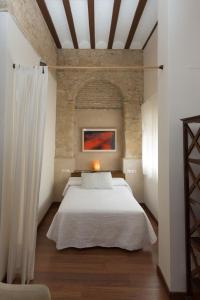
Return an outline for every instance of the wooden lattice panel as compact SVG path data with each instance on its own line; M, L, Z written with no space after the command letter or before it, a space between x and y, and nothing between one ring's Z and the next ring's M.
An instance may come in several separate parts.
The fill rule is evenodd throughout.
M200 290L200 115L195 117L186 119L183 119L184 137L184 160L185 182L185 200L186 222L186 246L187 254L186 252L187 262L187 282L188 294L194 293L198 293L198 287Z

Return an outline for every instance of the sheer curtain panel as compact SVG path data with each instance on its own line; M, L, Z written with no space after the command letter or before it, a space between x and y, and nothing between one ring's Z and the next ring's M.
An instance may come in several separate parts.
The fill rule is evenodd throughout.
M38 203L39 195L44 136L45 120L47 100L48 71L47 67L19 67L14 68L12 87L12 96L6 98L4 107L3 142L1 146L1 151L3 160L1 165L3 169L0 193L1 208L0 217L0 281L6 276L8 283L12 283L15 278L19 277L22 283L27 283L34 278L35 247L36 243Z
M142 111L142 156L143 174L149 178L154 178L157 183L158 150L158 121L157 100L155 95L143 104L141 109Z

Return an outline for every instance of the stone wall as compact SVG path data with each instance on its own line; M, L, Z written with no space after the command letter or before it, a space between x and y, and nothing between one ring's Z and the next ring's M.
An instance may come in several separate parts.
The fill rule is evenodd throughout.
M20 29L24 34L31 44L35 50L42 59L42 60L48 64L56 64L57 60L57 49L47 26L44 20L36 1L34 0L0 0L0 9L9 11L14 17Z
M119 88L116 86L107 81L103 80L91 80L83 86L83 87L78 93L76 99L75 106L76 104L76 109L121 109L123 105L122 100L122 95Z
M125 158L141 158L141 107L140 107L143 97L143 72L139 71L121 70L74 70L58 71L57 77L58 81L57 120L56 157L74 157L73 145L69 141L70 136L73 137L73 117L77 99L79 96L80 91L87 93L87 89L83 89L87 84L93 81L107 82L103 87L105 96L107 87L110 94L110 83L118 89L119 89L122 95L123 101L124 126L125 136ZM77 65L81 66L96 65L106 66L123 65L143 65L143 60L142 51L138 50L131 50L127 51L123 50L68 50L59 50L58 61L59 65L66 65L73 66ZM99 98L99 102L95 108L98 108L101 100Z
M57 194L58 196L63 187L65 179L68 175L64 173L69 172L67 163L62 165L62 171L60 169L61 161L71 161L75 160L74 138L75 111L77 106L81 105L82 108L90 106L97 109L103 105L108 109L110 105L122 110L123 114L124 144L124 157L130 159L141 159L141 103L143 99L143 72L130 70L101 70L95 69L81 70L76 69L72 70L57 71L58 88L57 93L57 110L56 133L56 170L55 177ZM58 55L58 65L79 66L120 66L143 65L143 55L141 50L59 50ZM97 87L97 92L95 96L94 87L100 83L101 91ZM88 100L89 94L94 96L92 101ZM70 164L75 166L75 162ZM63 176L59 173L63 172Z

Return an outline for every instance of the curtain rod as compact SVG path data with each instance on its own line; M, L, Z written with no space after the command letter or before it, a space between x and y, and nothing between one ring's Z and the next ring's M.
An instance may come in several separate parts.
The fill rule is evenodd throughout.
M159 69L163 70L164 69L164 65L154 66L156 65L148 66L141 66L137 65L133 66L67 66L47 65L49 69L66 70L75 70L73 69L82 70L88 70L92 69L109 70L115 69L128 70L155 70ZM13 64L13 68L15 68L15 66L17 65ZM42 63L42 66L44 66L46 65Z
M88 70L93 69L106 70L106 69L110 70L114 69L129 70L154 70L159 69L163 70L164 69L164 65L154 66L141 66L137 65L133 66L63 66L49 65L48 68L50 69L65 70L75 70L73 69L82 70Z

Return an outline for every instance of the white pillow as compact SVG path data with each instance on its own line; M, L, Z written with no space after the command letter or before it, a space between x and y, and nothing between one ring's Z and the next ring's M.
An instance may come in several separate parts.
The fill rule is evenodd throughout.
M82 180L82 188L87 189L112 189L112 177L111 172L97 172L95 173L83 173L81 174Z

